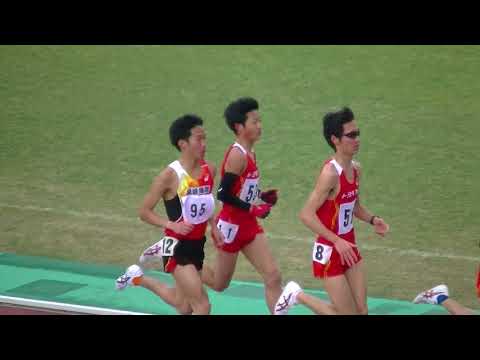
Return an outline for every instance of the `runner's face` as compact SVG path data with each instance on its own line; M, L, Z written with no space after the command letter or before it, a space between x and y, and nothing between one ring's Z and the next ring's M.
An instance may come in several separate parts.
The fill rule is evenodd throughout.
M358 153L360 145L360 131L357 125L355 120L350 121L350 122L343 124L343 134L338 143L337 149L346 154L351 155Z
M253 110L255 111L248 112L247 115L247 119L243 128L243 136L247 139L253 141L257 141L261 137L262 129L260 116L257 110Z
M188 140L188 145L186 149L193 158L198 159L204 159L206 151L206 134L202 126L197 126L191 129L191 135Z

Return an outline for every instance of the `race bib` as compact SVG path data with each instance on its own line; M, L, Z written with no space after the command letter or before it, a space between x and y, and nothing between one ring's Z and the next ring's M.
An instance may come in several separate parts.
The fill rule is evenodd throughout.
M345 234L351 231L353 227L353 213L355 202L355 201L348 203L340 204L339 210L338 223L338 235Z
M254 203L258 196L259 191L258 184L259 178L249 179L247 178L244 183L239 198L244 201L248 203Z
M215 202L212 194L207 194L205 195L188 195L182 198L182 213L183 217L187 222L195 225L200 224L205 222L213 215L215 207Z
M160 256L168 256L170 257L174 255L174 250L176 246L178 243L178 239L171 237L165 237L160 241L161 245L161 248L159 252Z
M239 225L233 224L220 219L217 224L217 228L221 231L225 239L225 243L229 244L233 242L238 231L239 227Z
M313 249L313 253L312 255L313 261L320 263L324 265L329 261L332 253L333 247L323 244L319 243L315 243Z

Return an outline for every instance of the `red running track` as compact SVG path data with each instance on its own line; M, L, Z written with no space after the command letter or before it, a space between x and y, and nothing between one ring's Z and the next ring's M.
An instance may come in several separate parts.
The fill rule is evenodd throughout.
M43 309L39 308L35 308L20 306L8 304L0 304L0 316L3 315L78 315L78 313L69 312L56 310Z

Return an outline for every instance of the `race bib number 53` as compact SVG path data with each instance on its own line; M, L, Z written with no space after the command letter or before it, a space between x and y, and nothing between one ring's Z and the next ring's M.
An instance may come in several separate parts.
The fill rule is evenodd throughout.
M242 190L239 197L241 200L251 204L252 203L254 203L257 198L258 194L258 178L254 178L256 179L246 179L243 185Z

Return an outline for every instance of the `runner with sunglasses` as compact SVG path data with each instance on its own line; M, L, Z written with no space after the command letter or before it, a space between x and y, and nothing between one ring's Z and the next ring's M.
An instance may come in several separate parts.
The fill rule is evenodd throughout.
M287 284L276 304L275 313L279 315L286 314L291 307L299 302L318 314L367 314L367 289L362 258L357 247L353 225L353 217L371 224L378 235L383 236L389 231L389 225L381 218L372 214L360 202L359 193L360 165L352 159L359 149L360 143L359 139L360 133L352 111L345 107L339 111L326 114L323 120L323 130L326 141L335 151L333 157L325 161L313 191L310 195L300 213L300 220L317 235L312 254L313 275L323 280L325 288L331 300L331 304L304 293L298 284L292 281Z

